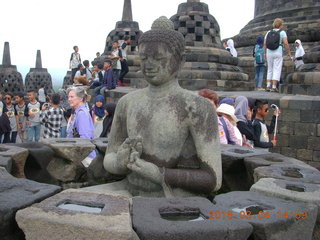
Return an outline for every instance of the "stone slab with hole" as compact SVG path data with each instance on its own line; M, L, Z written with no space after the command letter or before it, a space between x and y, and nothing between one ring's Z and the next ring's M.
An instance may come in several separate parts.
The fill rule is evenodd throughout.
M221 145L221 150L223 177L222 186L221 190L224 192L235 191L248 191L251 185L248 180L249 178L244 163L244 159L247 157L258 156L269 153L267 151L263 150L256 149L238 146L230 145Z
M254 169L254 182L257 182L259 179L264 178L273 178L299 182L318 184L320 184L320 171L308 168L307 168L292 164L284 164L282 165L274 165L263 167L259 167Z
M83 191L81 190L69 189L30 207L17 212L16 219L20 228L24 231L27 240L38 240L42 239L51 240L55 240L66 239L64 240L83 239L97 240L104 239L112 240L127 239L134 239L135 234L132 227L129 209L129 200L125 198L117 196L113 196Z
M25 178L24 170L25 164L27 158L29 153L28 150L20 147L7 145L8 144L2 144L0 147L0 156L6 157L10 157L12 160L12 170L11 172L13 176L20 178Z
M26 178L32 180L43 183L53 184L57 184L57 181L51 176L47 170L48 165L53 159L54 155L54 151L48 146L38 142L25 142L27 143L22 143L10 144L10 145L28 149L29 154L26 161L24 171Z
M235 219L207 219L211 216L210 211L218 210L218 208L207 199L198 197L184 198L173 198L169 199L161 198L146 198L136 197L132 199L132 209L133 227L141 240L168 240L188 239L197 240L222 239L237 240L248 239L252 231L252 226L249 224L243 221Z
M318 207L315 205L309 205L305 204L273 197L269 197L256 192L242 191L235 191L228 193L219 195L215 197L216 205L220 210L215 212L215 217L226 218L228 217L239 218L246 222L250 223L253 227L252 239L266 240L277 239L284 239L299 240L303 239L307 240L311 240L317 216L317 211Z
M318 170L317 169L301 161L294 158L288 157L285 156L277 153L272 153L268 154L258 156L248 157L244 158L244 163L247 171L250 183L253 184L253 177L254 169L258 167L268 166L282 164L295 164L295 165L314 170Z
M86 157L95 149L95 145L91 143L92 142L88 139L80 138L61 138L57 139L45 139L41 140L42 143L52 148L57 156L59 157L80 165L82 160Z
M51 196L55 194L60 191L60 187L53 185L43 184L39 183L29 180L20 178L16 178L9 174L4 168L0 167L0 234L0 239L24 239L23 233L18 227L15 221L15 215L18 209L22 209Z

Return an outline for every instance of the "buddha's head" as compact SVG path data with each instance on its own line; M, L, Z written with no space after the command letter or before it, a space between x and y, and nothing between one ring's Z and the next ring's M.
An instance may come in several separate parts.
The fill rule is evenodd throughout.
M185 42L182 34L174 30L173 22L165 17L161 17L154 21L151 30L144 33L139 40L139 53L141 61L141 70L149 84L156 86L159 86L167 82L175 79L184 61L184 54Z

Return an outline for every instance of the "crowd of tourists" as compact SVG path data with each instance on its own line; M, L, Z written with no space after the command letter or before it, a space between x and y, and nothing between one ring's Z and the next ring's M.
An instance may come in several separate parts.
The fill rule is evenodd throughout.
M279 84L284 83L281 77L281 73L283 64L283 51L285 47L285 49L289 58L291 58L295 65L296 70L304 63L302 59L305 52L301 42L298 38L294 43L295 47L295 55L296 56L292 57L287 35L283 29L284 27L284 23L282 19L276 18L273 23L273 29L267 32L264 37L260 36L257 37L255 46L253 48L253 53L255 72L255 90L265 90L269 92L279 92ZM231 38L228 41L223 43L224 48L234 57L238 56L237 52L234 46L234 42ZM266 71L267 71L266 78L266 88L262 87Z
M213 90L207 89L202 89L197 93L211 102L216 111L217 115L218 127L220 142L222 144L226 144L250 147L253 148L262 148L266 149L274 147L277 143L276 138L269 139L269 134L274 133L275 127L276 117L279 116L280 112L279 108L274 108L273 115L270 125L267 125L265 121L270 109L267 101L263 100L258 100L241 96L234 99L232 98L225 98L220 101L218 95Z
M112 46L112 50L110 55L104 55L102 58L99 52L96 53L97 61L93 61L93 68L90 68L90 64L88 60L81 62L81 58L78 46L73 46L74 52L71 54L69 67L72 71L71 78L74 84L78 85L90 86L90 88L95 90L96 95L100 94L103 95L105 91L111 90L116 88L116 86L126 86L123 82L125 76L129 71L127 60L127 50L129 45L131 41L128 35L123 40L113 41Z

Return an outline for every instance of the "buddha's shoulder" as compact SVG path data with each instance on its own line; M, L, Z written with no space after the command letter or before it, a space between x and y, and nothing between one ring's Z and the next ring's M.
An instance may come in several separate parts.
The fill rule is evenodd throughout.
M130 102L134 99L140 99L141 97L146 95L146 90L145 88L143 89L138 89L133 91L126 94L120 98L119 103L123 103Z
M193 104L197 103L202 104L209 104L210 106L210 102L201 96L198 95L198 91L192 91L184 89L181 89L175 93L170 97L179 101L183 101L187 104Z

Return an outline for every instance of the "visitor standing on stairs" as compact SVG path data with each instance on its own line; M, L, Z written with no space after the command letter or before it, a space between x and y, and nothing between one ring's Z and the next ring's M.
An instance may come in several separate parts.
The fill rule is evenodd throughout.
M266 91L277 92L279 91L277 87L278 83L280 80L283 61L283 44L285 48L289 57L291 58L291 54L286 32L282 30L283 26L283 20L279 18L276 18L273 23L273 29L267 32L265 36L264 43L264 48L265 58L267 61L268 66L267 75L267 87ZM272 84L272 89L271 87Z
M127 49L130 44L131 41L129 36L126 36L124 39L124 41L120 47L121 53L122 51L122 58L120 59L121 65L121 71L119 79L119 81L118 85L121 86L125 86L124 82L123 81L125 76L129 71L128 65L127 62Z
M256 44L253 50L254 63L255 69L255 74L256 90L264 90L262 87L263 80L266 69L266 61L264 57L264 40L262 36L258 36L256 40Z

